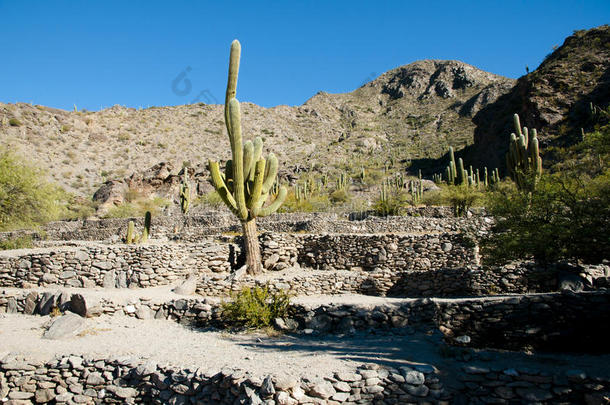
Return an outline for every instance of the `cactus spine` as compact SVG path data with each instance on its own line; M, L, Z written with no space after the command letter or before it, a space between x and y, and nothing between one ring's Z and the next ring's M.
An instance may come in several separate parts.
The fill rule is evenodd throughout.
M224 202L241 222L244 236L247 270L248 274L258 274L263 271L255 219L276 212L285 200L287 192L285 187L280 187L277 197L270 205L264 206L273 185L276 180L278 169L278 161L274 154L270 153L266 159L262 157L263 141L259 136L253 141L246 141L242 146L241 119L240 106L236 96L236 90L240 59L241 46L238 40L234 40L231 45L228 79L225 101L225 122L231 146L232 160L228 161L223 175L220 171L218 162L209 160L209 168L213 184Z
M516 133L511 133L509 150L506 156L506 160L508 173L519 189L524 190L531 191L535 186L542 173L542 160L539 154L539 147L536 129L532 129L530 138L527 127L521 128L518 114L514 114L513 118Z
M188 171L186 167L184 169L184 174L183 179L181 183L180 190L180 198L181 210L184 215L187 215L190 207L191 195L191 190L190 185L188 179Z

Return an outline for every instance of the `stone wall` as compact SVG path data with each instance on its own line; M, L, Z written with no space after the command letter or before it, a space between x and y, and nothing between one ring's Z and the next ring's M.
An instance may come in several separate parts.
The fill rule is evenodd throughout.
M321 213L276 214L256 220L259 229L264 232L350 233L419 232L455 232L465 230L479 230L488 228L491 222L489 218L479 214L461 218L454 218L446 207L414 210L411 216L382 218L368 215L362 220L352 220L349 215ZM16 231L0 233L0 241L24 235L31 235L36 242L43 240L80 240L117 242L124 238L129 220L133 220L138 228L143 227L143 218L113 218L109 219L99 219L51 222L43 227L42 231ZM209 235L232 232L241 232L241 227L235 217L226 211L203 213L189 217L175 216L161 216L152 218L151 238L179 240L185 242L197 242Z
M225 368L221 370L210 370L203 367L195 369L159 365L153 361L142 362L135 358L97 359L78 356L66 356L44 363L25 360L17 356L8 356L0 361L0 399L34 401L38 403L122 403L127 404L154 403L184 404L188 403L217 404L271 404L338 404L377 403L382 400L386 403L403 403L427 400L432 404L449 398L433 367L427 366L401 367L397 369L368 365L350 372L328 372L327 377L297 378L285 376L255 376L244 370Z
M101 286L109 288L146 287L170 284L186 277L191 273L200 274L204 272L227 272L231 270L230 256L230 245L216 243L212 241L206 241L198 244L172 244L116 245L84 244L72 247L42 248L0 252L0 286L9 287L22 287L30 285L42 286L55 284L72 287L88 287Z
M108 359L72 355L59 357L46 362L37 362L12 354L0 360L0 400L15 404L42 403L112 403L135 404L142 403L163 404L209 403L224 404L280 404L285 405L308 404L390 404L419 403L438 404L461 403L572 403L605 404L610 394L610 381L607 376L591 376L579 370L563 370L550 374L531 369L525 370L510 368L488 368L476 366L465 366L460 370L438 370L430 365L417 365L394 368L368 364L349 372L329 372L325 377L297 378L286 376L257 376L243 370L231 368L212 370L205 368L185 368L158 364L151 360L146 361L131 357ZM448 372L461 381L461 387L444 387L443 381Z
M359 330L400 328L406 326L431 326L439 329L450 344L466 344L471 347L488 347L513 350L533 349L572 352L608 352L607 337L610 332L610 292L605 291L575 293L571 292L460 299L399 299L376 305L344 305L334 304L311 306L296 304L292 305L289 319L285 320L285 328L292 330L309 330L316 333L349 333ZM202 298L189 297L163 302L142 298L126 303L118 303L107 300L86 305L93 313L119 314L142 318L171 319L180 322L195 323L201 326L225 326L218 301ZM0 312L41 313L42 307L48 310L62 300L60 293L43 293L20 291L16 293L4 293L0 295ZM468 336L468 343L460 342L457 337ZM65 297L64 302L71 301Z
M73 287L137 288L173 284L194 273L197 278L197 293L206 296L225 296L244 287L268 284L273 290L285 290L298 295L354 293L403 297L447 297L554 291L558 289L557 272L537 267L530 263L500 267L476 267L476 250L459 234L417 235L395 235L340 234L336 235L282 234L265 233L261 237L262 255L266 268L272 270L262 277L243 276L236 279L231 271L242 266L243 260L238 243L233 243L234 237L221 237L215 240L209 239L198 244L182 243L152 243L140 245L76 243L66 246L0 252L0 287L48 286L53 285Z

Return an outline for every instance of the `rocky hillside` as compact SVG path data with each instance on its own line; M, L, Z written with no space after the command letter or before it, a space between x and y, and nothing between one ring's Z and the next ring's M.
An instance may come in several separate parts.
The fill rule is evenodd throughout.
M313 168L330 171L349 165L353 167L381 167L391 154L405 165L410 159L440 157L451 144L459 149L473 142L474 125L471 119L479 111L511 88L513 80L482 71L461 62L424 60L394 69L352 92L343 94L318 93L301 106L265 108L249 103L242 103L242 120L246 137L262 136L266 142L265 146L276 153L288 174ZM137 171L143 171L163 161L177 173L185 160L194 166L206 164L208 158L226 159L230 154L223 119L223 106L202 104L171 107L155 107L139 110L117 106L97 112L61 110L37 105L0 103L0 138L3 145L8 145L47 170L50 176L69 190L88 197L103 183L112 179L122 179Z
M504 165L503 157L508 147L508 141L512 128L512 114L519 113L522 125L538 129L543 153L545 148L552 145L569 145L580 140L581 128L586 132L592 130L595 122L590 113L590 104L606 109L610 102L610 26L606 25L586 31L577 31L565 40L564 44L547 57L541 65L533 72L520 78L511 90L483 108L474 116L473 121L477 125L474 135L475 145L467 150L467 160L471 162L484 162L491 166Z

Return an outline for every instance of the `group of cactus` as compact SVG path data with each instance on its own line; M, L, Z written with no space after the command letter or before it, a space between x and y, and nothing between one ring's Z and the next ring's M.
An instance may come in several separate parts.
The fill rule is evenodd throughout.
M491 176L489 173L487 167L484 167L482 176L478 168L474 170L471 164L468 169L465 169L463 159L459 158L456 165L456 162L453 147L449 147L449 153L450 161L445 171L445 177L448 185L465 185L471 187L475 187L479 188L483 187L487 188L491 184L495 184L500 181L499 170L496 168L491 170ZM435 182L441 182L442 176L439 174L434 177Z
M151 214L148 210L145 215L144 228L141 234L137 235L135 232L135 224L133 220L129 220L125 241L126 244L131 244L146 243L150 234L151 220Z
M535 186L542 173L542 160L539 154L539 146L536 129L532 129L530 134L527 127L521 127L518 114L514 114L514 124L516 133L511 133L510 140L509 150L506 156L506 162L508 174L520 190L526 190L531 191Z

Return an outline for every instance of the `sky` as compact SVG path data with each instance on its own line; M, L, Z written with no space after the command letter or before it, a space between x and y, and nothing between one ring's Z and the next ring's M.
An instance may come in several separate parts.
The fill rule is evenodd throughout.
M548 53L574 31L610 23L610 0L572 1L495 1L331 1L155 1L0 0L0 102L25 102L59 108L97 110L117 104L135 108L196 103L224 103L230 41L236 38L243 44L237 98L267 107L279 105L300 105L319 91L339 93L352 91L386 71L421 59L455 59L496 74L516 78L537 67Z

